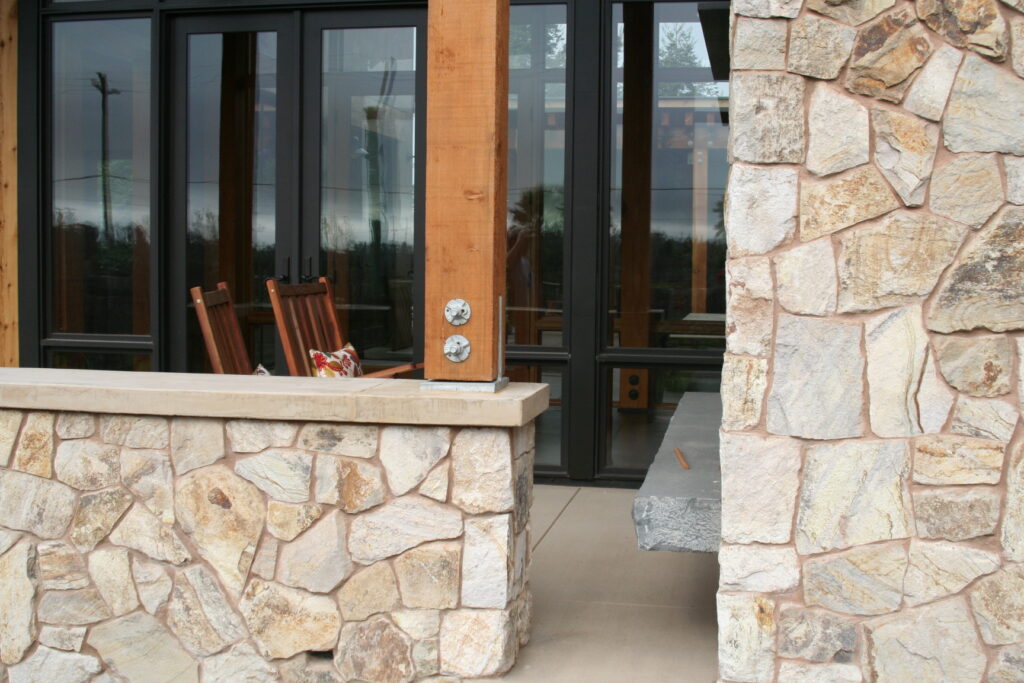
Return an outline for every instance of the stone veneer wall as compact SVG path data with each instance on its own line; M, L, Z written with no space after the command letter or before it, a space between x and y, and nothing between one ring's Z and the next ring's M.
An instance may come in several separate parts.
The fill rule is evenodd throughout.
M1024 313L1024 2L1017 0L734 0L732 4L731 150L734 160L728 192L728 348L723 381L721 582L718 600L720 676L728 681L1024 681L1024 443L1021 426Z
M110 681L201 680L208 681L449 681L496 674L509 669L526 637L531 606L525 578L529 561L528 514L532 489L533 428L461 428L151 417L0 410L0 680L21 681Z

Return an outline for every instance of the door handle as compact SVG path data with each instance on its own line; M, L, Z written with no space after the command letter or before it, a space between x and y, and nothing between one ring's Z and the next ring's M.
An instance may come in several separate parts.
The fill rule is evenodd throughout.
M300 277L300 281L305 283L307 282L311 282L317 279L318 276L314 275L313 270L313 260L312 256L307 256L306 261L305 273Z
M285 260L285 273L278 275L273 278L279 281L287 281L290 279L291 267L291 259L289 255Z

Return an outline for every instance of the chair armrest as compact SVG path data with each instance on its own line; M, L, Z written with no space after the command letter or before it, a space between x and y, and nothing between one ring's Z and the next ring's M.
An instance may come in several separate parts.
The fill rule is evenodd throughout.
M410 363L384 369L369 373L364 374L363 377L386 378L393 378L399 375L412 373L425 367L425 363Z

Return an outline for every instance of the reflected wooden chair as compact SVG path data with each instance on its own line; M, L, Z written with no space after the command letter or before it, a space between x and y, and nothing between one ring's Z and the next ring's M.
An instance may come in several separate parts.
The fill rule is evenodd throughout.
M190 291L213 371L219 374L253 374L253 368L248 355L227 282L219 282L216 289L205 292L199 287L192 287Z
M276 324L290 373L294 376L316 376L309 354L310 348L332 353L345 346L345 337L338 317L332 284L326 277L320 277L317 282L288 285L272 279L266 282ZM364 377L392 377L413 372L424 367L424 363L409 363L365 374Z

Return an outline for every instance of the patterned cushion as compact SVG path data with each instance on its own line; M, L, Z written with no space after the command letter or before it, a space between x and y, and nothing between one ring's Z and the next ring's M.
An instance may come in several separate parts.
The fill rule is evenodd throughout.
M317 377L358 377L363 374L359 357L354 347L349 343L339 350L332 353L324 352L310 348L309 353Z
M268 370L261 364L258 364L252 374L256 376L272 376L272 373Z

